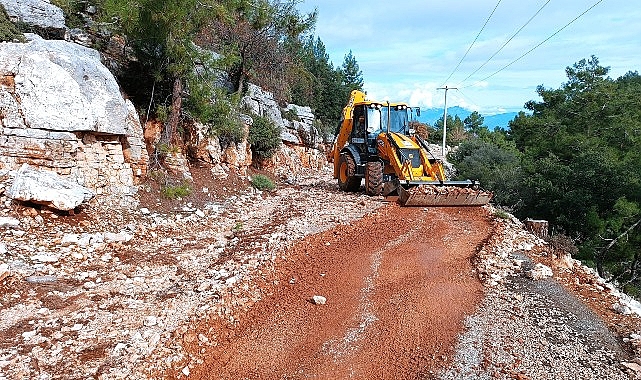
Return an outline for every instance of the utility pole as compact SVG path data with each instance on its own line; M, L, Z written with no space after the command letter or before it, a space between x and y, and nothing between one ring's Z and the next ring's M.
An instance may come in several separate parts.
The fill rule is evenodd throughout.
M446 145L446 134L447 112L447 91L451 89L459 89L457 88L449 87L446 85L445 87L437 88L437 89L441 90L445 90L445 102L444 106L443 127L443 132L442 149L442 153L443 157L445 157Z

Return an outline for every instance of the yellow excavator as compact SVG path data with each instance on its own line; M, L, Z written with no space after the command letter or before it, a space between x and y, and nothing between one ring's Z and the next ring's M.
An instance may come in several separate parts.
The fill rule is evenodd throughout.
M410 128L410 122L415 114L420 116L420 109L409 107L404 103L381 102L368 100L365 93L353 89L347 104L344 108L341 122L337 131L333 149L334 175L341 190L354 192L359 191L363 177L365 181L365 190L368 195L398 195L399 202L406 206L479 206L487 204L492 199L492 194L479 189L479 182L470 180L460 181L451 181L446 179L442 162L431 155L427 143Z

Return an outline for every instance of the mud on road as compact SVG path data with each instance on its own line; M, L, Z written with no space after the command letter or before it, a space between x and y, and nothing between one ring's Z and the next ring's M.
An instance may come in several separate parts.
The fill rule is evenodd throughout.
M451 361L457 337L462 329L465 316L473 313L483 296L482 286L475 274L471 261L478 248L492 234L492 225L486 211L481 208L404 208L391 204L360 220L306 238L295 245L276 263L277 280L265 285L266 296L233 323L221 320L211 321L201 328L216 337L217 343L204 356L198 344L191 345L191 352L204 358L204 363L191 371L190 378L205 379L349 378L366 379L430 378ZM316 294L327 298L326 305L316 305L310 299Z

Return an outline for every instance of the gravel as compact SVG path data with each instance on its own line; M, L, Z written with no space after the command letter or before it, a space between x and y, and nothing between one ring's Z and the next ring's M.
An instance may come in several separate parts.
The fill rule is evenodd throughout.
M232 320L263 296L258 284L273 281L275 258L286 257L289 245L302 238L357 219L385 204L378 198L338 192L329 174L325 173L319 177L299 180L295 186L282 187L274 193L265 193L249 188L221 201L213 201L200 205L187 204L172 212L158 212L148 205L139 209L135 200L93 201L80 215L69 217L27 207L19 207L0 196L0 265L0 379L138 379L162 376L168 371L188 377L190 365L201 360L186 353L181 344L199 340L203 345L216 345L215 340L196 334L194 327L214 316ZM442 379L493 378L546 378L625 379L635 372L620 363L635 360L592 311L571 296L553 278L527 279L523 275L530 249L545 244L523 230L517 220L504 221L485 247L481 247L475 266L488 291L477 312L466 320L467 331L461 335L454 364L440 375ZM638 327L638 316L627 315ZM590 285L605 288L603 282Z

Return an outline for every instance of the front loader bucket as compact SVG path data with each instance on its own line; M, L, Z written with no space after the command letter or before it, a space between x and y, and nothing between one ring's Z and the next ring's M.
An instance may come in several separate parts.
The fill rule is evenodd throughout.
M464 187L425 185L420 185L406 189L401 186L398 187L399 201L401 205L406 206L481 206L487 204L491 200L493 193Z

